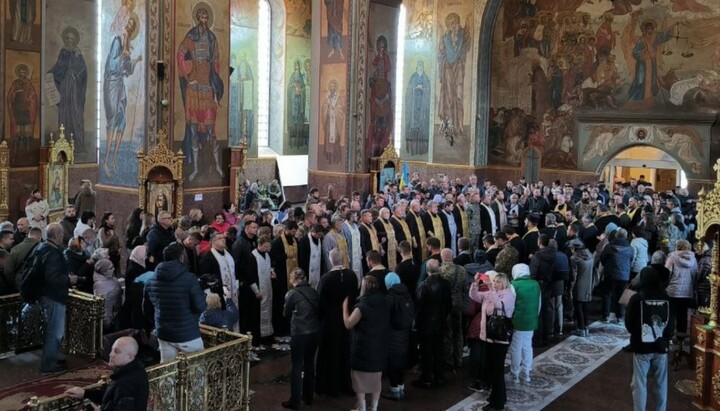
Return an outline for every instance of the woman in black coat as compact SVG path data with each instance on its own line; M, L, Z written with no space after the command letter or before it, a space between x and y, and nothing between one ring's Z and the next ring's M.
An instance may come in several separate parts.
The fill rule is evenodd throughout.
M414 317L414 305L410 294L406 286L402 284L399 276L392 271L385 278L385 283L388 290L387 297L390 314L390 325L387 338L387 372L390 382L390 391L382 396L396 401L404 398L404 372L408 364L409 339Z
M389 309L387 299L379 290L379 286L376 278L372 276L365 276L362 281L361 293L353 312L349 312L349 301L347 297L343 304L343 318L346 329L353 329L351 348L351 375L352 385L357 397L359 410L365 410L376 411L381 393L381 378L387 362L387 333L389 325ZM369 392L372 397L371 407L366 407L366 396Z

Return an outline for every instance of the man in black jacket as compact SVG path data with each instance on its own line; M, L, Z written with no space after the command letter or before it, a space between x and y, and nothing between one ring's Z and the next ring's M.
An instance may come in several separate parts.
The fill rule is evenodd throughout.
M435 259L427 260L427 279L418 286L417 293L417 309L416 326L419 334L421 355L421 365L422 373L420 378L413 382L414 386L421 388L429 388L434 385L441 385L445 382L443 373L445 360L443 344L448 315L452 307L451 288L447 280L440 276L439 264Z
M183 246L177 243L172 243L163 250L164 262L159 264L155 270L155 274L145 285L145 299L149 298L154 308L155 325L160 347L161 363L174 360L179 352L188 353L199 351L204 348L199 329L199 318L206 308L205 295L201 289L198 280L179 259L184 252Z
M64 228L58 223L50 223L45 230L47 241L38 245L37 249L42 277L42 289L40 295L39 302L44 314L45 322L44 331L43 352L41 360L41 373L50 373L66 371L67 367L58 358L62 340L64 336L66 305L69 293L70 283L69 269L63 254L62 242L64 234Z
M645 409L647 398L647 386L649 377L653 377L655 389L651 391L656 409L665 409L667 400L668 344L674 332L674 323L670 321L669 300L664 291L665 284L656 270L644 270L639 274L640 280L640 291L631 297L628 304L625 321L625 326L630 335L630 349L633 353L633 378L631 384L633 400L635 409Z
M541 311L538 320L538 328L534 336L535 345L542 346L548 346L549 335L553 333L555 311L552 297L553 285L552 278L553 268L557 252L549 247L549 237L542 233L538 238L537 243L538 251L533 254L529 264L530 268L531 278L539 282L541 293Z
M158 214L156 223L151 228L147 236L147 256L146 269L151 272L157 265L163 261L163 252L166 247L176 240L173 228L172 230L173 221L171 213L167 211L162 211Z
M308 284L306 274L302 269L296 268L290 275L290 281L293 287L286 295L283 313L290 323L291 329L291 343L290 341L292 363L291 374L291 399L282 403L283 407L296 410L300 408L301 397L308 406L313 405L313 400L315 385L315 360L318 344L318 334L320 330L319 311L319 297L317 292Z
M149 396L149 388L148 377L143 364L136 358L138 351L138 345L133 337L121 337L115 341L112 347L109 364L114 370L110 377L110 383L102 389L90 390L86 391L79 387L73 387L64 392L71 398L85 398L90 400L95 404L100 404L100 410L146 410Z

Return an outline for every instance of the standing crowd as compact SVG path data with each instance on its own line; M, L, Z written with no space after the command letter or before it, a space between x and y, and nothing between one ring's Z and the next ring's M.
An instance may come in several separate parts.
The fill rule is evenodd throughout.
M418 364L420 375L411 385L425 390L444 385L446 372L462 368L464 354L469 353L470 390L489 393L487 410L505 409L505 356L510 353L510 377L515 384L531 381L533 348L558 343L571 327L580 338L591 335L593 295L601 298L600 321L624 325L631 334L628 350L634 352L633 398L637 409L644 409L650 372L656 404L666 404L668 347L687 343L689 311L709 300L710 244L694 243L694 201L682 187L659 194L643 179L607 186L599 184L528 183L523 179L500 186L487 179L481 185L473 174L467 181L445 179L422 181L416 173L405 187L389 182L380 193L363 198L360 193L321 197L319 189L311 188L304 208L282 203L277 212L263 211L250 186L239 211L234 203L226 205L207 221L199 208L176 220L166 210L153 214L137 208L130 217L121 243L114 214L105 212L98 222L93 211L67 207L62 221L39 228L26 219L0 225L0 258L4 259L3 289L7 294L24 288L24 262L39 253L42 287L37 299L53 326L46 329L42 372L64 371L58 355L68 289L72 286L105 297L105 328L110 331L140 329L157 337L160 362L172 361L179 353L203 350L198 323L252 334L255 361L259 352L288 343L292 362L290 399L281 405L294 410L313 403L315 395L356 395L358 410L377 410L380 396L401 402L405 397L405 372ZM382 374L390 384L383 392Z

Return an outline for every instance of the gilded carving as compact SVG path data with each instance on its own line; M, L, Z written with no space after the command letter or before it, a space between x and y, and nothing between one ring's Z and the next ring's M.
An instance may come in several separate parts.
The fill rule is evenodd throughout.
M67 205L68 201L69 165L74 163L74 143L71 138L66 138L64 125L60 125L57 141L53 137L53 133L50 133L49 146L44 148L47 154L47 158L41 166L41 186L43 189L43 195L47 200L50 210L57 210L62 209Z
M250 407L249 372L251 343L251 337L201 325L201 332L206 349L189 355L181 354L173 361L153 366L147 369L149 386L149 400L148 409L159 411L194 411L198 410L241 411L248 411ZM71 399L63 395L41 400L34 398L29 405L32 410L80 409L83 400ZM109 382L102 381L86 388L100 388Z
M702 326L697 326L698 334L697 332L697 337L698 345L704 348L705 342L705 333Z
M8 183L9 177L9 148L6 140L0 142L0 219L4 221L8 219L9 215L9 187Z
M696 237L701 241L706 241L706 236L712 226L716 225L720 225L720 158L713 167L717 174L717 178L714 187L711 191L706 193L703 187L698 194L699 198L697 204L697 222ZM720 239L720 235L716 233L713 238L712 261L711 273L709 279L711 286L711 297L709 310L710 316L709 326L714 328L718 326L718 288L720 285L720 270L718 266L718 260L720 257L720 249L716 243Z
M705 361L703 355L698 355L696 361L696 367L695 390L695 397L702 397L702 393L703 389L702 390L704 375L705 365Z
M138 206L144 209L146 206L146 184L151 171L157 168L165 168L171 173L175 188L173 195L174 197L174 214L176 218L182 217L183 207L183 165L185 157L182 153L174 153L167 147L168 136L164 130L158 131L157 145L146 154L141 152L137 153L138 161Z
M720 406L720 372L717 373L712 376L712 397L714 402L719 406Z
M158 109L157 104L158 99L157 92L158 89L157 84L158 80L157 71L152 69L147 71L147 134L148 136L147 147L154 147L156 143L157 123L157 113ZM149 62L151 66L155 66L159 55L158 51L160 30L159 23L159 0L148 0L148 30L147 28Z
M356 25L356 31L353 37L353 42L355 46L355 54L352 59L356 72L355 77L355 93L354 98L355 104L355 134L351 135L354 145L354 163L352 171L357 172L363 172L364 147L366 132L365 128L366 124L366 90L368 82L366 69L368 61L368 53L367 49L369 0L360 0L352 2L355 6L353 21Z

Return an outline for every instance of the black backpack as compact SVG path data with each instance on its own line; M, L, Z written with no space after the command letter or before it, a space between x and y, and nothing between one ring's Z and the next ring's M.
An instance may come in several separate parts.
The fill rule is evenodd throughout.
M43 285L44 279L41 267L43 253L37 251L37 246L41 243L38 243L33 246L22 264L16 274L16 285L20 293L21 299L27 303L35 303L40 297Z
M391 322L392 328L398 330L407 330L411 329L413 323L415 312L413 303L411 298L409 296L406 298L393 298Z

